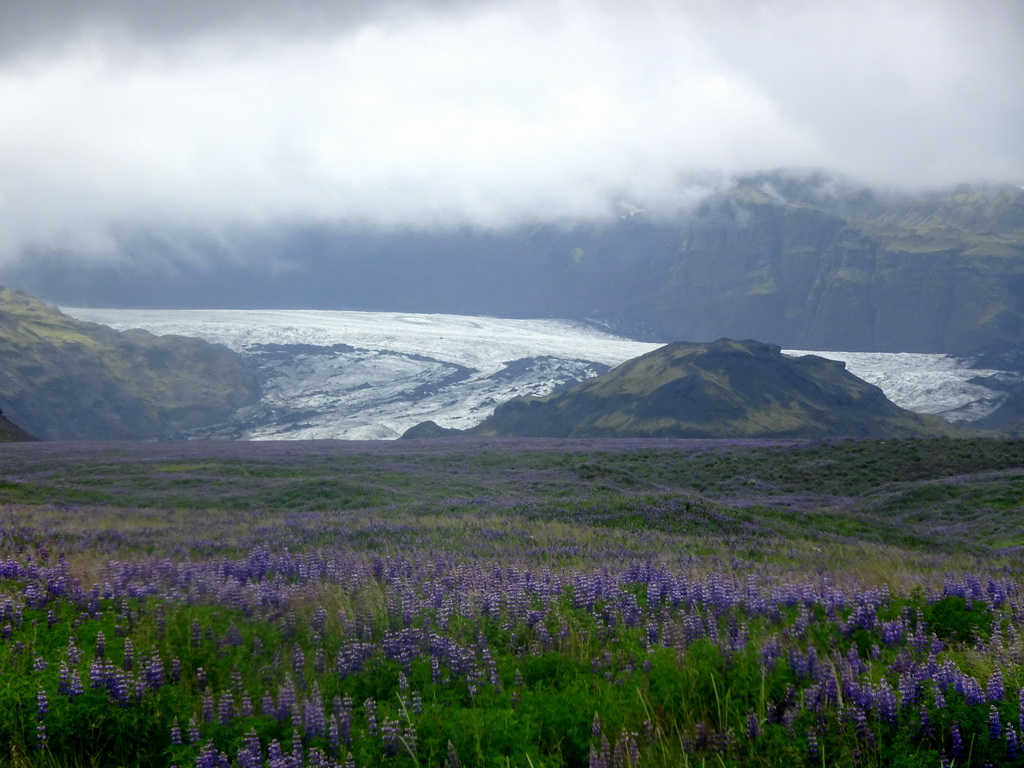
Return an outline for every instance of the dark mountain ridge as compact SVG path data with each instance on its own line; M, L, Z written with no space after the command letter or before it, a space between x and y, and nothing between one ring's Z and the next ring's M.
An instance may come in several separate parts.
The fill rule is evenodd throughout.
M126 295L138 306L333 308L591 319L636 338L713 340L721 337L769 339L788 348L857 351L910 351L964 354L1015 349L1024 345L1024 190L1013 184L965 185L924 195L878 191L822 172L776 171L740 176L692 207L667 217L638 212L603 222L528 225L503 231L460 230L412 231L310 227L240 239L234 246L247 257L239 261L210 243L188 241L186 250L210 254L205 268L171 263L164 272L77 266L56 254L42 255L18 275L20 286L70 306L124 306ZM169 246L141 236L132 248L158 254Z
M958 430L937 417L918 415L897 407L878 389L846 371L843 363L812 355L793 357L782 354L780 347L759 342L722 339L706 344L680 342L670 344L560 393L544 397L518 397L497 407L493 415L462 435L591 438L602 437L661 437L716 438L759 437L788 438L933 436L956 434ZM436 437L459 433L422 423L406 433L406 437Z

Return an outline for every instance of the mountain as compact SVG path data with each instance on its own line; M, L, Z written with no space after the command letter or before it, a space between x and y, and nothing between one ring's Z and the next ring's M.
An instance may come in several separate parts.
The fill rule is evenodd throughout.
M848 373L842 363L811 355L789 357L777 346L754 341L719 340L709 343L673 343L625 363L611 371L557 394L544 397L520 397L500 405L489 419L462 434L506 436L583 437L789 437L810 438L848 436L883 437L955 434L956 428L936 417L909 413L890 402L879 389ZM406 434L410 437L452 434L420 424Z
M525 225L498 231L468 229L424 231L310 227L240 237L228 254L215 242L134 243L152 253L166 252L166 269L133 272L123 264L103 268L52 255L25 264L17 276L20 287L41 292L68 306L123 306L127 295L136 307L291 307L596 320L627 336L653 341L672 339L762 338L795 349L967 354L1024 347L1024 190L1013 184L978 184L916 194L877 190L822 172L778 170L736 177L675 212L660 212L639 199L619 217L603 221ZM202 265L188 268L174 260L174 248L207 256Z
M0 443L7 442L29 442L37 439L19 427L4 416L2 411L0 411Z
M996 411L971 424L972 428L988 430L1009 436L1018 437L1024 436L1024 385L1012 389L1007 397Z
M153 335L141 330L118 332L107 327L77 320L20 292L0 287L0 402L13 421L41 439L150 439L174 437L186 430L217 423L229 417L236 409L257 401L259 393L255 378L242 359L228 348L192 338Z

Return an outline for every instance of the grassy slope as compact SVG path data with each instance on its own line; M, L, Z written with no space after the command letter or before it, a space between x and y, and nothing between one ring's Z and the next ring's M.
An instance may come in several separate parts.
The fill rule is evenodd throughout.
M487 435L525 435L563 437L615 437L634 436L681 437L772 437L955 435L956 429L937 418L920 416L894 406L879 389L846 372L843 365L814 356L792 358L781 354L780 348L758 342L722 340L706 344L674 343L625 363L609 373L582 383L568 391L543 398L519 398L496 409L495 414L469 433Z
M0 286L0 403L15 421L42 439L121 438L139 439L166 436L223 419L235 409L253 401L258 396L255 381L239 357L225 348L198 340L171 336L158 337L141 331L119 333L100 325L78 321L24 294Z

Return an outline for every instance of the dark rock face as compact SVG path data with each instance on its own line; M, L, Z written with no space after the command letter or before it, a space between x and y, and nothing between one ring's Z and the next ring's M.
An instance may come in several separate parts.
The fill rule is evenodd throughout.
M868 436L875 437L952 434L957 430L937 417L918 416L895 405L878 389L847 372L843 364L815 356L787 357L778 346L751 341L720 340L706 344L674 343L624 364L610 372L561 393L544 398L517 398L498 407L493 415L467 434L552 437L814 437Z
M0 288L0 399L13 420L41 439L156 439L180 436L184 431L222 421L240 407L256 402L259 393L255 378L238 355L225 347L190 338L170 336L158 337L143 331L116 332L104 326L77 321L46 305L16 291Z

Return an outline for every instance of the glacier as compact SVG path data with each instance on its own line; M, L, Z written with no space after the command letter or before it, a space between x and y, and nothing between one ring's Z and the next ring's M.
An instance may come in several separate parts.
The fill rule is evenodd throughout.
M152 310L61 307L69 316L121 330L142 329L152 333L191 336L223 344L245 356L261 383L261 402L238 411L230 421L190 433L187 437L211 439L394 439L415 424L429 419L444 427L464 429L480 423L500 403L520 395L545 395L602 373L627 360L657 349L662 344L630 340L583 322L555 319L521 319L412 313L315 310ZM936 413L952 421L971 421L997 408L1015 374L970 368L970 361L944 355L786 350L788 354L814 354L843 361L851 372L880 387L898 405L920 412Z

